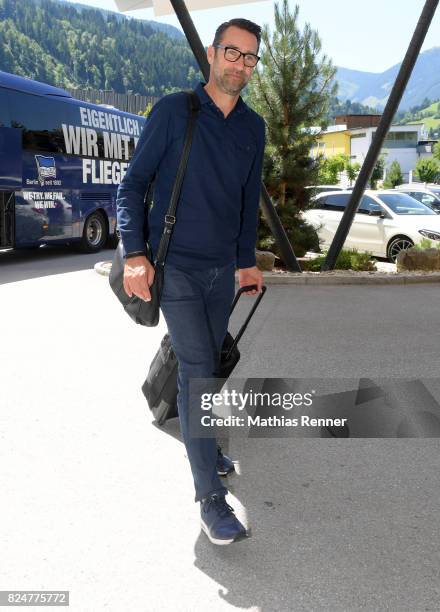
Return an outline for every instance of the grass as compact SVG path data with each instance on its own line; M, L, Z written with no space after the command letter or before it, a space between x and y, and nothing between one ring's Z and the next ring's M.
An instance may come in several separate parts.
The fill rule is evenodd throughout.
M436 240L434 245L433 241L425 237L420 241L421 242L410 248L420 251L427 249L435 248L440 249L440 242Z
M407 123L413 125L423 123L428 132L432 128L434 132L440 130L440 118L434 116L439 115L438 107L439 101L437 101L419 111L421 118L417 120L408 121ZM423 114L428 115L423 118Z

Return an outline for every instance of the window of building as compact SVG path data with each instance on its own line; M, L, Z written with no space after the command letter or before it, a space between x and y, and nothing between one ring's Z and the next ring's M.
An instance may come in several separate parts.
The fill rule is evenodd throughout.
M418 139L418 133L415 131L403 131L399 132L395 131L390 131L387 135L382 148L413 148L417 147Z

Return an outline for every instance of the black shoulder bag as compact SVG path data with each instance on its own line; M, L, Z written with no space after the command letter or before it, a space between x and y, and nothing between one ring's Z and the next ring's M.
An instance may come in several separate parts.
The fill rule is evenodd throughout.
M154 263L155 271L154 280L150 288L151 301L146 301L133 294L131 298L126 294L123 285L123 280L125 260L123 256L122 240L120 240L116 249L109 278L111 288L121 303L127 313L136 323L150 327L157 326L159 319L159 308L163 284L164 264L174 224L176 220L175 215L190 151L194 126L200 107L200 102L196 93L192 90L188 95L189 118L184 146L174 185L168 210L165 216L164 228ZM146 254L148 259L152 264L151 249L147 239L146 241Z

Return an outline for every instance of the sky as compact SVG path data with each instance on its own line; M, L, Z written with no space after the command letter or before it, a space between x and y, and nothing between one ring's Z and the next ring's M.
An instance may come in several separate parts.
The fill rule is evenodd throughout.
M320 34L323 51L337 66L370 72L381 72L402 61L411 37L424 6L425 0L334 0L289 0L291 10L297 3L300 8L299 16L301 25L307 22ZM211 43L217 26L221 23L235 17L247 18L261 25L266 24L273 30L274 24L274 0L264 0L253 3L191 12L193 21L205 46ZM440 7L433 20L421 51L440 45ZM126 14L138 18L159 21L173 25L182 30L176 16L155 17L153 9L144 9L130 12ZM110 10L117 11L116 5L113 0L70 0L70 1Z

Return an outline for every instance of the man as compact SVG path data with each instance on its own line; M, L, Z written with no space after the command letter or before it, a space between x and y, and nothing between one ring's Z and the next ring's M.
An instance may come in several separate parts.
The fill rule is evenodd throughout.
M213 378L220 362L220 350L227 331L230 308L235 292L235 271L237 267L240 286L257 285L257 289L245 292L252 295L262 290L262 273L256 266L255 250L260 189L265 137L264 120L245 104L239 94L249 81L258 60L261 27L245 19L234 19L219 26L212 45L207 49L211 75L207 84L200 83L195 90L201 102L201 110L196 121L192 145L165 264L161 309L167 324L173 348L178 360L178 408L181 430L194 480L196 502L200 502L202 528L214 544L226 544L246 537L247 533L224 497L229 492L218 477L234 471L233 463L217 446L215 438L197 438L189 436L189 416L188 385L190 377ZM166 96L155 104L149 116L126 174L118 190L117 209L118 223L126 259L124 274L124 289L129 296L134 294L145 300L151 299L149 290L154 278L154 268L146 257L143 235L145 191L155 174L154 199L148 217L149 240L154 258L157 251L185 137L188 115L186 93L180 92Z

